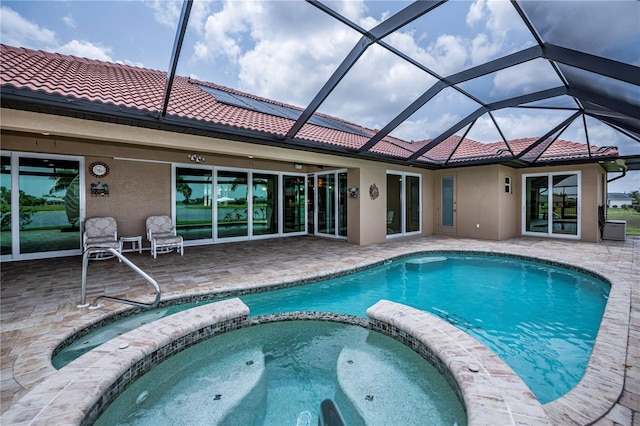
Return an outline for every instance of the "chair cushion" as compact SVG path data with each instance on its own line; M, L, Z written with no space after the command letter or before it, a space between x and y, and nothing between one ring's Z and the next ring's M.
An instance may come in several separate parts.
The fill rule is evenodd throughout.
M117 224L114 218L108 217L97 217L93 218L88 218L85 223L85 232L86 236L90 238L97 237L104 237L112 235L114 236L117 232Z
M158 237L154 236L154 238L156 242L156 246L174 245L178 245L182 244L183 240L182 236L178 236L170 235L171 236L166 236Z
M146 223L147 231L153 233L171 233L174 229L174 227L171 218L168 216L152 216L147 218Z
M88 248L110 248L119 249L120 247L119 242L112 239L111 240L97 239L93 239L93 241L87 241L86 246Z

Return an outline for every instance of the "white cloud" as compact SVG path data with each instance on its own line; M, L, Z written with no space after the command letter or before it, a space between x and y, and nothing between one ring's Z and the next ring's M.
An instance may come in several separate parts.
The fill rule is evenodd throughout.
M70 15L66 15L68 16L63 17L63 21L65 25L69 28L74 29L76 28L76 23L72 16Z
M151 0L144 3L153 10L155 20L161 24L175 30L181 13L182 1L176 0Z
M38 25L25 19L19 14L10 8L2 6L0 9L0 35L2 43L18 47L23 47L37 49L49 49L56 45L56 34L52 31L46 28L42 28Z
M111 49L90 43L91 42L83 41L73 40L63 45L58 47L57 51L64 54L72 55L78 57L113 62L113 60L110 55L111 53Z
M544 110L528 111L513 109L494 112L494 117L503 132L506 139L510 140L522 138L541 137L553 128L571 115L571 112L564 112Z
M442 114L437 117L425 117L412 120L411 119L407 120L400 126L393 131L391 135L407 141L432 139L439 135L440 132L431 129L448 129L463 118L448 112Z
M242 2L226 1L218 12L212 14L207 18L201 40L196 43L193 61L205 64L214 64L221 74L230 74L239 77L235 87L254 94L298 105L306 104L334 70L360 36L305 2Z
M560 86L563 84L546 60L537 59L499 71L495 75L493 79L494 86L492 95L504 95L515 96Z

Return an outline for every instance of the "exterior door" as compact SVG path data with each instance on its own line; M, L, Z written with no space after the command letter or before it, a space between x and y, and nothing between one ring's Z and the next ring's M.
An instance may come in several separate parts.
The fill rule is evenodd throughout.
M212 240L213 236L212 203L212 192L213 172L211 168L201 169L194 168L176 167L175 198L176 202L175 210L176 226L178 234L183 236L184 240Z
M446 233L456 233L456 203L455 178L454 174L449 176L442 176L441 181L441 198L440 221L440 231Z
M81 172L83 163L78 157L9 153L2 153L2 170L0 183L1 217L2 259L24 259L75 254L81 253L81 227L84 198L82 192Z
M314 195L315 201L314 205L315 211L315 232L317 235L332 236L339 238L347 238L347 172L342 170L328 173L319 173L315 175Z
M580 220L581 200L579 196L580 192L580 172L560 172L554 173L523 175L523 226L522 233L526 235L553 236L569 238L580 238Z

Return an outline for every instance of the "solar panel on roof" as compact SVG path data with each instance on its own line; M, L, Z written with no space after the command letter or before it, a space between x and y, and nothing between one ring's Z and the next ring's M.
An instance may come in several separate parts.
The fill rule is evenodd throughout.
M225 104L279 117L293 120L297 120L302 113L301 110L296 109L282 105L275 104L261 100L227 92L219 89L199 85L200 88L215 97L217 101ZM362 136L368 137L371 136L347 124L332 118L316 115L315 114L307 121L311 124L344 132L355 134Z

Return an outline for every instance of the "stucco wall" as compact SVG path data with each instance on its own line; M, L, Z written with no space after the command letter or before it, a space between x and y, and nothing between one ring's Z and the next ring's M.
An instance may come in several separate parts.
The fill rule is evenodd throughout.
M597 206L602 204L605 190L603 170L597 164L525 169L517 169L496 165L434 171L345 157L189 135L53 116L21 111L2 109L2 150L85 156L85 170L94 161L102 161L108 164L111 173L102 181L110 184L110 197L90 197L89 184L98 180L86 172L85 184L86 204L85 216L108 215L118 219L121 235L144 235L144 219L152 214L171 214L171 163L193 165L186 156L193 151L205 157L205 165L300 173L311 173L319 170L348 169L348 186L360 187L359 198L348 198L348 242L356 244L370 244L386 241L386 170L416 173L422 175L422 227L424 236L434 234L497 240L521 236L522 196L522 174L556 171L582 171L582 240L599 241ZM441 226L441 178L446 175L455 177L455 227L447 228ZM369 188L373 183L378 187L380 195L375 201L369 197ZM504 190L505 175L512 177L512 193L507 195ZM294 163L303 164L302 169L295 169Z

